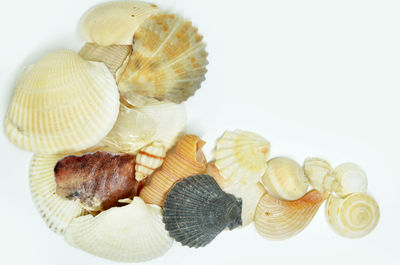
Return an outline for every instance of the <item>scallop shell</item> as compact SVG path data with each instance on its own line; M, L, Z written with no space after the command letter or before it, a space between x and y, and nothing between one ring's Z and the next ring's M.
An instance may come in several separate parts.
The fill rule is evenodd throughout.
M164 227L162 220L161 210L159 206L145 204L139 197L134 197L133 202L123 207L115 207L100 213L96 216L88 215L76 218L72 222L67 228L65 235L65 239L70 245L100 257L115 261L124 262L137 262L150 260L163 255L172 246L173 242Z
M253 183L257 183L267 168L267 162L270 152L270 143L262 137L254 133L238 130L231 132L227 130L218 141L214 154L216 161L215 163L221 174L227 180L232 182Z
M357 165L353 163L344 163L335 168L333 174L338 185L335 190L337 195L343 197L351 193L358 192L367 192L368 181L367 177L364 171Z
M164 146L159 142L156 141L140 150L136 157L135 174L136 181L140 181L153 173L157 168L161 166L164 161L166 154Z
M376 226L379 220L380 212L377 202L369 195L365 193L352 193L343 198L338 198L332 195L328 199L325 207L325 214L329 224L333 230L342 236L350 238L357 238L362 237L370 233Z
M253 221L256 208L259 201L266 191L264 187L261 183L249 184L235 183L228 182L220 175L218 170L214 163L208 164L207 174L213 177L214 179L224 192L232 194L236 197L242 199L242 212L241 216L242 220L242 227L249 225Z
M294 201L285 201L277 199L267 194L264 195L258 204L255 216L255 226L259 234L268 239L281 240L290 238L296 235L306 228L306 227L311 221L326 198L326 195L315 190L312 190L298 200Z
M149 184L143 187L139 195L146 203L162 206L165 196L175 183L181 179L193 175L200 174L205 172L207 165L206 159L201 149L205 143L198 137L194 135L186 135L180 139L175 149L166 158L160 169L159 169L151 176Z
M54 168L58 160L64 156L62 155L45 155L35 154L32 159L30 167L30 174L29 178L30 182L30 188L33 200L40 214L50 229L59 234L63 234L65 229L74 218L82 215L86 215L87 211L78 203L64 199L56 194L56 185L54 173Z
M107 46L115 44L122 45L131 45L133 41L133 37L138 28L146 19L160 11L156 5L138 1L115 1L113 2L108 2L97 5L87 11L81 19L80 30L83 37L87 42L94 42L102 46Z
M269 159L267 169L262 178L262 181L271 196L281 199L286 200L296 200L302 197L307 191L309 184L304 172L303 168L297 163L289 158L283 157L278 157L270 160Z
M174 185L167 195L163 207L163 221L168 232L175 240L183 245L191 247L203 247L208 244L222 231L227 227L231 230L242 224L241 219L241 200L230 194L224 193L212 177L207 175L195 175L183 179Z
M331 192L335 189L336 185L335 179L333 175L333 170L330 164L325 160L318 158L307 158L304 163L303 167L305 174L309 181L312 187L316 189L321 192Z
M205 45L202 41L202 36L197 33L197 28L193 27L191 23L178 16L167 14L157 14L146 20L137 30L134 37L134 50L125 71L119 80L117 80L121 95L129 102L135 93L155 98L159 100L168 100L175 103L181 103L194 94L201 84L205 77L207 61L207 53L205 50Z
M42 58L39 62L25 70L17 83L8 113L5 120L5 131L10 140L19 147L33 152L50 154L57 153L71 153L85 149L98 143L111 129L117 118L120 104L118 91L113 77L103 63L87 62L74 52L70 50L59 50L51 53Z

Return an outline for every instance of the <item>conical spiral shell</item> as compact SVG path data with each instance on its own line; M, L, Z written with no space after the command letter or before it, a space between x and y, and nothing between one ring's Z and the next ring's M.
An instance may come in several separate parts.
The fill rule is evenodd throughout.
M64 199L56 194L56 185L54 173L54 168L58 160L64 156L62 155L45 155L35 154L32 159L30 169L30 177L29 175L31 193L35 204L40 214L50 229L57 233L62 234L71 221L76 217L87 214L86 210L82 207L79 203Z
M303 166L304 172L310 183L312 187L316 189L321 192L332 192L336 186L335 179L333 175L333 170L330 164L325 160L318 158L307 158L305 161Z
M218 141L214 155L216 160L215 164L224 178L232 182L253 183L257 183L267 168L267 162L270 152L270 143L262 137L254 133L238 130L231 132L227 130Z
M292 237L304 230L311 221L322 204L326 200L326 195L314 190L312 190L298 200L294 201L285 201L277 199L267 194L264 195L258 204L255 216L255 226L259 234L268 239L279 240L287 239Z
M87 42L94 42L102 46L107 46L115 44L122 45L131 45L133 41L133 36L138 28L147 18L160 11L156 5L139 1L114 1L100 4L88 10L81 19L80 30L83 37Z
M242 206L241 201L231 194L224 193L212 177L207 175L195 175L183 179L175 184L171 190L167 194L163 207L163 221L168 232L175 240L183 245L191 247L202 247L208 244L222 231L227 227L231 230L242 224L241 219L241 210Z
M206 60L207 54L205 50L205 45L202 41L202 36L197 33L197 28L193 27L191 23L178 16L166 14L157 14L146 20L138 29L134 37L134 50L125 71L119 80L117 80L121 95L131 104L131 96L138 94L155 98L159 100L168 100L175 103L181 103L194 94L205 78L206 68L208 61Z
M368 180L366 174L359 166L353 163L343 163L335 168L333 174L338 187L334 188L337 195L343 197L351 193L360 192L367 192Z
M140 181L153 173L157 168L161 166L164 161L165 155L166 157L166 152L164 147L161 143L156 141L149 145L141 149L138 153L136 157L135 174L136 181Z
M121 207L115 207L100 213L96 216L88 215L77 218L68 226L65 235L65 239L70 245L100 257L115 261L124 262L137 262L151 260L164 254L172 246L173 242L164 227L162 220L161 210L159 206L145 204L139 197L134 197L133 202L128 205Z
M159 169L151 176L149 184L143 187L139 196L147 203L162 206L166 195L175 183L181 179L189 176L204 173L206 169L207 165L206 159L201 149L205 143L198 137L194 135L186 135L180 139L175 149L166 158L160 169Z
M42 58L39 62L25 70L17 83L8 113L5 120L5 131L10 140L19 147L33 152L50 154L57 153L73 153L90 147L98 143L110 131L118 116L119 104L119 94L113 77L104 64L84 61L78 54L70 50L59 50L51 53Z
M328 199L325 208L325 214L331 228L336 232L342 236L350 238L357 238L365 236L371 232L376 226L379 220L380 212L377 202L369 195L365 193L352 193L343 198L338 198L332 195Z

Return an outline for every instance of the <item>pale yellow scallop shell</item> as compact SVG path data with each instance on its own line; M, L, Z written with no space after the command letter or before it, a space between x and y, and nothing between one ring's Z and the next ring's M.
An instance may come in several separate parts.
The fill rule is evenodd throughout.
M335 179L333 175L333 170L330 164L326 160L318 158L307 158L304 162L303 168L305 174L309 181L311 186L321 192L332 192L336 188L336 184Z
M156 169L160 167L164 161L166 154L165 148L161 142L156 141L145 147L140 149L136 157L135 172L135 177L137 181L140 181L153 173Z
M358 192L367 192L368 180L366 174L359 166L353 163L343 163L335 168L333 174L338 187L334 188L337 195L343 197L351 193Z

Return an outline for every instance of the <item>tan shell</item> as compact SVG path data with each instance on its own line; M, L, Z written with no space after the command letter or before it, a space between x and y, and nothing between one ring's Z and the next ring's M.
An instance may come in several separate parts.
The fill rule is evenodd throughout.
M325 160L318 158L307 158L304 162L303 168L306 176L310 182L311 186L321 192L331 192L335 189L336 185L335 179L333 175L333 170L330 164Z
M139 181L145 178L153 173L157 168L161 166L164 161L165 155L166 157L166 152L164 146L159 142L156 141L151 144L141 149L136 156L135 175L136 180Z
M367 192L368 180L366 174L359 166L353 163L343 163L335 168L333 174L338 187L334 188L337 195L343 197L351 193L358 192Z

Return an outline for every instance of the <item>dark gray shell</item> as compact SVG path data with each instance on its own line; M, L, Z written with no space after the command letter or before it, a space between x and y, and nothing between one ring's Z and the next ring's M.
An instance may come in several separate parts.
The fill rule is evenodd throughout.
M205 246L209 243L222 231L227 227L231 230L242 225L241 215L242 207L242 201L231 194L227 194L222 190L211 176L207 175L195 175L186 178L176 183L166 196L163 206L163 221L170 236L183 245L196 248Z

